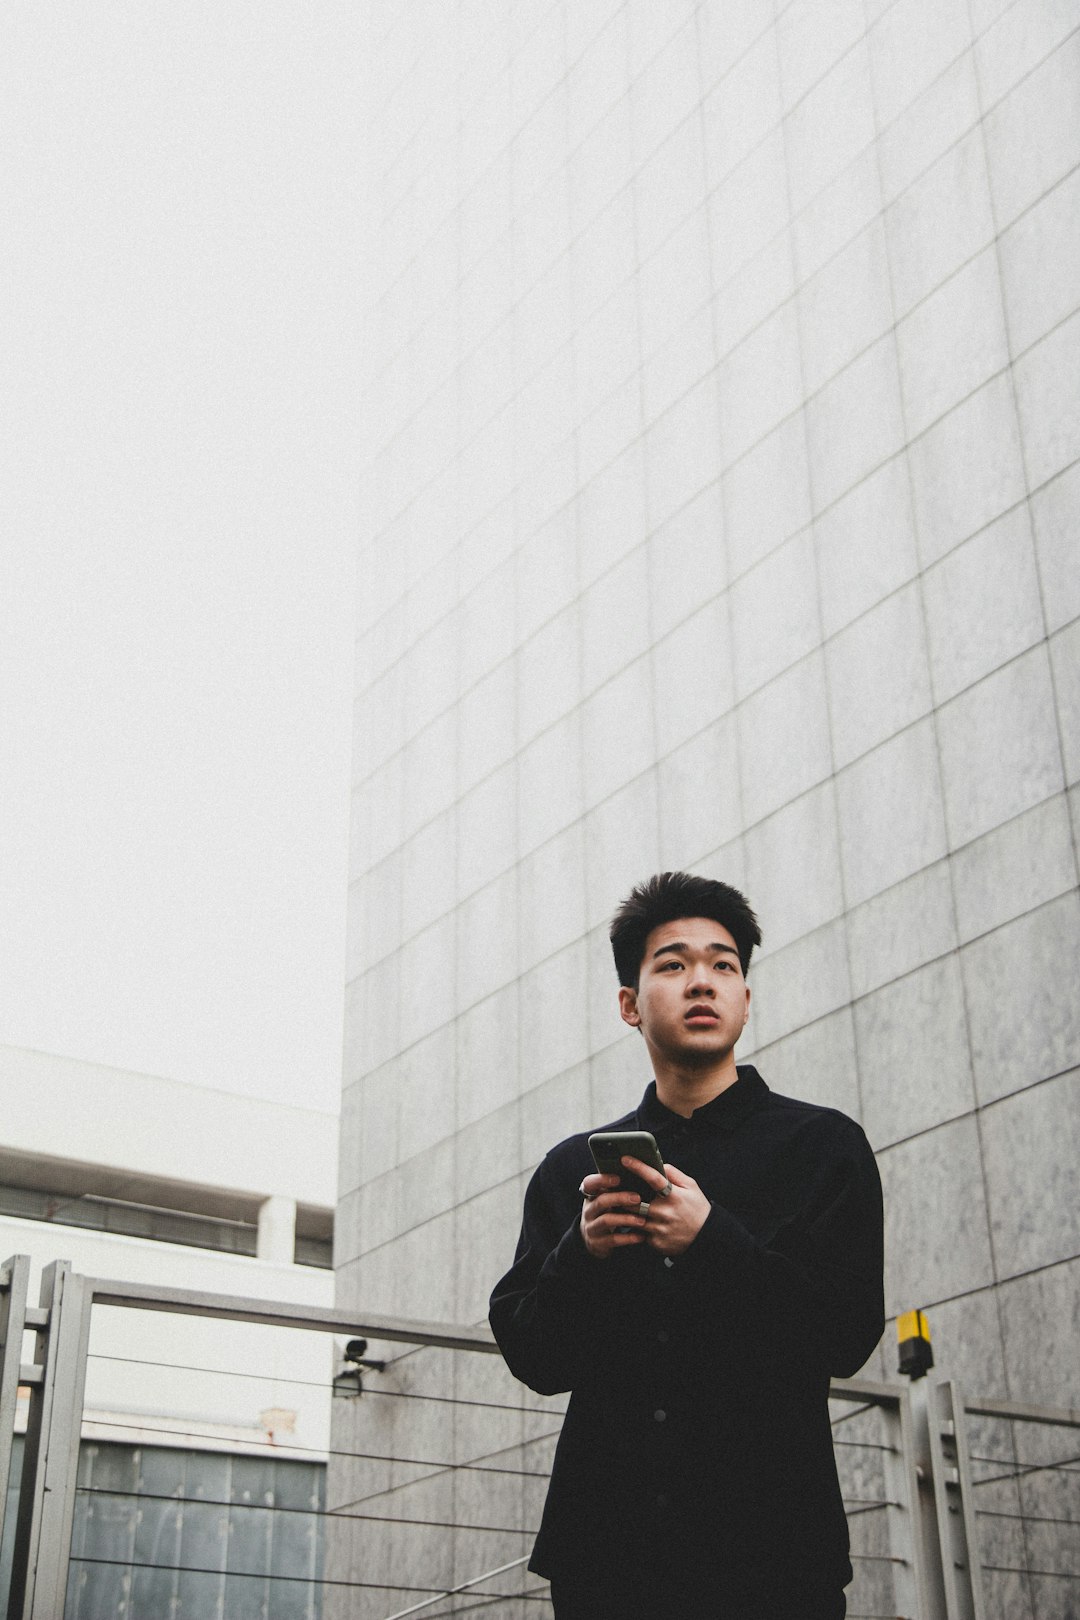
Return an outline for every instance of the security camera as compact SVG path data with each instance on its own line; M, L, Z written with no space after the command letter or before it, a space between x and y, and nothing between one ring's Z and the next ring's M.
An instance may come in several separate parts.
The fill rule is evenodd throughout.
M346 1365L333 1377L333 1394L338 1397L360 1396L363 1392L362 1375L364 1371L381 1372L385 1369L385 1361L366 1358L368 1341L362 1337L347 1341L341 1355Z

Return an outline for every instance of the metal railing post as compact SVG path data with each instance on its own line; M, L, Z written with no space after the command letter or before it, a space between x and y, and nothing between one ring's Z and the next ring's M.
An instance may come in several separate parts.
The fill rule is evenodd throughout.
M924 1605L929 1620L953 1620L953 1610L949 1607L939 1526L937 1481L933 1466L931 1394L933 1385L925 1377L909 1384L911 1427L910 1459L917 1479L918 1527L925 1584Z
M92 1297L87 1281L73 1274L69 1262L58 1260L43 1270L39 1311L30 1313L36 1344L30 1404L8 1608L8 1620L56 1620L64 1612L75 1498Z
M21 1369L22 1344L26 1318L30 1263L29 1257L20 1255L9 1258L0 1269L0 1543L3 1538Z
M957 1385L947 1380L930 1386L929 1434L932 1469L948 1620L985 1620L981 1568L978 1555L972 1479L965 1430L965 1406Z
M897 1562L894 1566L894 1590L899 1612L919 1620L947 1620L937 1549L937 1532L932 1493L928 1481L929 1457L926 1461L926 1478L920 1462L920 1422L917 1416L917 1386L901 1387L895 1408L881 1407L890 1443L884 1459L887 1494L886 1517L890 1549Z

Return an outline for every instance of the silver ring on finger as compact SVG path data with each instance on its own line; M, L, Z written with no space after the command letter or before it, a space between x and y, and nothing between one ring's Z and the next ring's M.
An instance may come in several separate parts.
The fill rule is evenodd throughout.
M641 1200L639 1204L639 1208L637 1212L640 1217L647 1220L652 1201L646 1200Z

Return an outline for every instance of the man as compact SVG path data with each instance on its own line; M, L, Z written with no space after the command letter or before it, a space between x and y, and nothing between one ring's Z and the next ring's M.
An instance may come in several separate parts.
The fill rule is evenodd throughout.
M634 888L610 927L623 1020L642 1034L655 1076L638 1108L604 1129L642 1129L656 1136L666 1173L629 1158L622 1162L653 1189L647 1204L595 1169L584 1133L565 1140L549 1153L529 1183L515 1264L492 1293L490 1320L506 1361L517 1377L542 1394L572 1391L530 1568L550 1579L557 1620L835 1620L845 1614L844 1587L851 1577L846 1524L833 1457L827 1399L830 1376L854 1375L873 1349L883 1328L881 1197L874 1157L859 1126L839 1112L775 1095L751 1066L735 1067L734 1048L750 1013L746 970L761 931L743 895L725 884L682 873L663 873Z

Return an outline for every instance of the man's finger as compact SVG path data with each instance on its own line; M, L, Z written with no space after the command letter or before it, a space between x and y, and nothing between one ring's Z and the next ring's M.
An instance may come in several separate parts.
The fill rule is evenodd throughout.
M658 1192L666 1187L666 1177L650 1165L630 1156L623 1156L621 1163L636 1174L650 1186Z
M638 1194L630 1191L616 1191L601 1192L586 1201L594 1213L610 1210L631 1209L636 1211L640 1200Z
M665 1171L669 1180L674 1186L683 1187L692 1187L697 1185L693 1179L671 1164L665 1163Z
M642 1201L636 1192L609 1192L605 1198L592 1200L584 1218L589 1221L603 1221L610 1217L616 1220L624 1220L629 1215L636 1215Z
M590 1210L586 1212L585 1223L589 1230L596 1233L610 1232L628 1224L638 1225L639 1219L636 1206L633 1211L623 1208L597 1212Z

